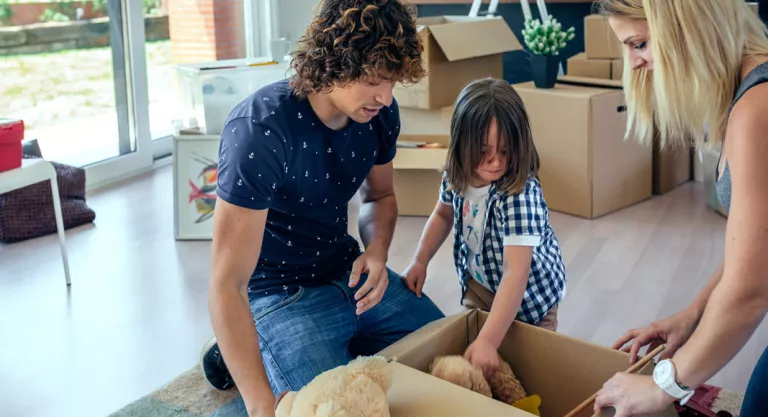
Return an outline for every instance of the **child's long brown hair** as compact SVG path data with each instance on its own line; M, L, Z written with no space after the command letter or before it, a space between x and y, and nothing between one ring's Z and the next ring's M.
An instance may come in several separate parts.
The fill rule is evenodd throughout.
M499 191L516 194L523 190L529 177L537 175L540 163L538 154L533 142L528 116L521 98L510 84L503 80L491 78L474 80L462 90L457 99L451 121L449 150L446 165L446 173L452 189L459 194L463 194L478 168L487 156L481 151L486 142L491 125L495 122L499 136L498 149L507 149L507 172L495 183Z

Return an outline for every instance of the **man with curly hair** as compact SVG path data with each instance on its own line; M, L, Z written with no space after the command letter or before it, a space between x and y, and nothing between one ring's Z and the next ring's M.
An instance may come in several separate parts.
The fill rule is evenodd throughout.
M324 371L346 363L357 355L371 355L420 327L444 316L431 300L408 291L400 276L385 267L397 217L392 165L400 126L399 111L392 93L395 82L412 83L422 79L421 44L417 33L413 8L395 0L323 0L291 61L295 76L260 89L231 111L221 136L217 205L215 213L210 290L210 310L215 336L204 349L201 365L209 383L220 390L237 385L250 415L271 415L276 395L289 390L297 390ZM364 251L347 231L348 202L359 191L362 199L359 222Z

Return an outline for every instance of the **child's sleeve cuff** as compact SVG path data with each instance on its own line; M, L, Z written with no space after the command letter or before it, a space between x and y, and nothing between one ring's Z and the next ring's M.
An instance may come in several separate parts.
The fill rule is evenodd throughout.
M529 246L536 247L540 245L541 241L541 236L535 235L515 235L511 236L505 236L504 241L504 246Z

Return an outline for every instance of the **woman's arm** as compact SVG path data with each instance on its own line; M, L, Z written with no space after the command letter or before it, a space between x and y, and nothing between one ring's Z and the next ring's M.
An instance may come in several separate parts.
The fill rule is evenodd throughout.
M768 205L768 120L765 116L768 112L768 84L762 84L747 92L734 108L729 123L729 129L726 141L727 155L732 181L732 194L726 234L725 258L723 275L719 283L712 292L698 326L689 340L677 353L673 359L677 369L677 379L680 384L695 387L707 381L732 359L746 343L763 318L768 307Z
M632 329L619 338L613 345L613 349L619 349L630 354L630 361L633 365L637 360L641 348L650 344L647 351L651 351L661 344L665 344L665 349L660 358L665 359L672 357L682 345L686 343L700 321L710 296L722 277L723 267L722 263L688 307L674 315L640 328Z

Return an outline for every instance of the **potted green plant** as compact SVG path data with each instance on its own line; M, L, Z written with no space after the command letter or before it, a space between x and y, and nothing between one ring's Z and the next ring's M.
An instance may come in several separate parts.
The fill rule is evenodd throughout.
M574 38L575 27L563 31L560 23L550 15L545 23L538 19L526 19L524 28L522 32L525 43L531 52L531 64L534 82L537 88L552 88L556 82L560 63L559 51L565 48L567 42Z

